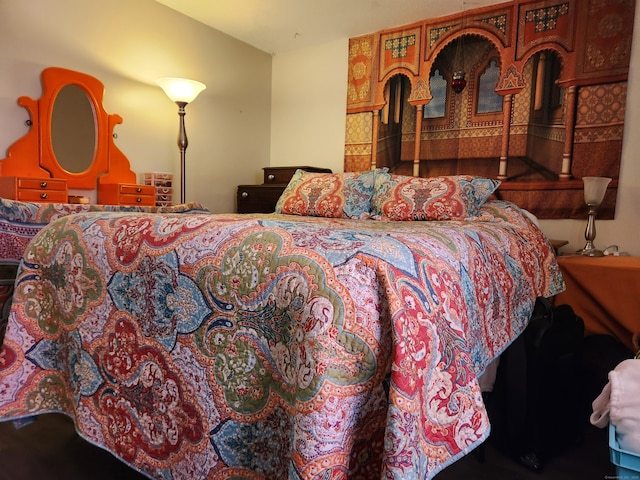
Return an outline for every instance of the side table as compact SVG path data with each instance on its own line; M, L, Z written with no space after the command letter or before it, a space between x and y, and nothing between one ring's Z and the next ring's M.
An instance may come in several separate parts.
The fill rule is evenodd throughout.
M288 166L286 167L267 167L263 168L263 177L264 183L260 185L240 185L237 187L236 208L236 213L274 213L276 204L295 172L300 169L310 172L325 173L332 173L331 169L318 167L302 166Z
M585 326L585 335L602 334L612 335L634 352L638 349L632 342L633 333L640 332L640 257L620 256L590 257L575 255L560 256L557 260L566 285L566 290L555 297L555 304L569 304L579 316L583 318Z

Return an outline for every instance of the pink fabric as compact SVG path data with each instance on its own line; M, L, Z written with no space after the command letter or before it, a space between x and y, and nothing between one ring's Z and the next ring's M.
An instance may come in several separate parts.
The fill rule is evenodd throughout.
M615 426L618 443L622 449L634 452L640 452L640 360L630 359L622 362L613 370L609 374L609 381L601 393L592 403L593 411L590 419L592 424L601 428L605 427L609 421Z

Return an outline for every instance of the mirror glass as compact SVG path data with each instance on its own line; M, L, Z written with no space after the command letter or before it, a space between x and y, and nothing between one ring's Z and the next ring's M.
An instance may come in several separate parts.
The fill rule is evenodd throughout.
M79 85L69 84L60 89L55 99L51 116L51 139L53 151L60 166L69 173L80 173L89 169L93 163L96 147L96 125L94 109L88 95Z

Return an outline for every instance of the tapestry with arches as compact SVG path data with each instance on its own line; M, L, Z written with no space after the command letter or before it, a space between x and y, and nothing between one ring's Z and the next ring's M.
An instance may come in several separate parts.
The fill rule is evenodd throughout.
M532 211L540 218L585 218L582 176L605 176L613 179L598 213L599 218L614 218L621 155L635 2L626 0L518 0L423 21L350 39L344 171L362 171L383 166L398 174L425 176L474 174L503 180L497 195Z

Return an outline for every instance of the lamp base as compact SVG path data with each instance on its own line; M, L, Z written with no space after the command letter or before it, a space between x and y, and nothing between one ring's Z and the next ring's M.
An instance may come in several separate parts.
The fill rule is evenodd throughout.
M578 255L593 257L600 257L604 256L604 252L600 250L595 248L585 248L580 250L579 250L575 253Z

